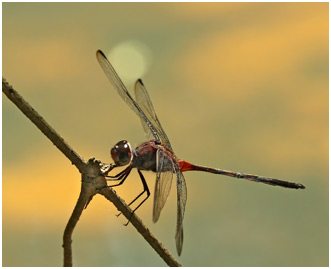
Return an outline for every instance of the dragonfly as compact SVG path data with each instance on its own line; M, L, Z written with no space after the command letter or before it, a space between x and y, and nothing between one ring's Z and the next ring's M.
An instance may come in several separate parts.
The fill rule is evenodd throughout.
M130 94L108 59L100 49L96 54L98 62L109 80L118 93L125 102L135 113L140 119L144 130L149 140L145 142L133 149L128 141L124 140L120 141L111 149L110 153L114 163L114 167L120 167L128 165L125 169L116 175L110 177L112 181L118 181L118 183L109 187L114 187L123 184L133 169L137 169L139 175L143 186L143 191L132 201L127 205L131 205L146 192L146 196L132 212L132 216L137 209L150 197L150 192L142 171L152 171L156 173L156 178L154 191L153 212L153 222L157 222L169 195L173 179L175 177L177 188L177 212L176 233L175 237L177 253L181 255L183 244L183 222L187 197L187 188L183 172L190 171L200 171L223 175L267 184L271 185L294 189L305 189L304 185L273 178L219 169L193 164L184 160L177 158L174 152L170 142L158 118L147 90L144 85L141 79L137 80L134 87L135 100Z

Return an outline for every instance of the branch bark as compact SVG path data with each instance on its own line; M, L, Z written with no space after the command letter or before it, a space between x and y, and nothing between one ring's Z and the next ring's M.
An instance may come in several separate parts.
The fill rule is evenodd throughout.
M82 183L80 195L72 214L65 229L63 237L64 259L64 266L72 266L72 234L77 223L84 209L92 199L95 194L99 193L115 205L118 210L128 219L131 219L131 222L137 230L169 266L181 266L174 258L152 234L149 230L136 215L131 216L133 212L126 204L115 192L112 188L108 187L104 174L106 169L101 170L106 166L92 158L86 163L65 141L21 96L3 78L2 81L2 90L5 95L36 125L38 129L42 131L46 136L78 169L82 176Z
M78 200L70 218L66 226L63 237L64 259L64 263L63 263L65 267L70 267L73 265L72 262L72 234L77 223L85 207L89 200L93 197L94 193L90 193L86 187L82 183L81 191ZM84 181L84 179L81 180Z

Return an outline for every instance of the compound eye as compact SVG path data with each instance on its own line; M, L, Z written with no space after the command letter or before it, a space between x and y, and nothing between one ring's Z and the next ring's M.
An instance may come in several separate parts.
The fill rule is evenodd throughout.
M123 140L119 142L111 149L111 156L117 166L123 166L128 164L131 160L132 153L130 145L126 140Z

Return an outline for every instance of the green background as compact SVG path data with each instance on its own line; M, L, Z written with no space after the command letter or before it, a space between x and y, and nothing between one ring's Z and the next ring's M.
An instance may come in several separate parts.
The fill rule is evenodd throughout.
M186 266L328 266L328 63L329 50L328 3L48 3L3 3L3 76L66 140L85 160L92 156L110 163L109 149L120 140L127 139L134 147L146 140L139 120L119 97L99 67L95 55L97 48L106 53L131 91L135 79L141 76L151 96L156 111L178 157L198 164L289 180L306 185L307 190L290 190L202 172L185 172L188 189L188 198L184 223L184 247L179 262ZM80 192L80 175L76 169L23 115L3 94L2 108L3 130L3 220L3 266L62 266L62 234ZM100 196L94 198L83 214L73 235L73 261L75 266L166 266L160 258L131 225L124 227L125 219L115 217L116 209ZM175 247L176 199L174 187L157 224L152 223L152 198L136 212L160 241L177 257ZM124 185L115 190L128 202L143 189L135 170ZM153 195L155 174L144 173Z

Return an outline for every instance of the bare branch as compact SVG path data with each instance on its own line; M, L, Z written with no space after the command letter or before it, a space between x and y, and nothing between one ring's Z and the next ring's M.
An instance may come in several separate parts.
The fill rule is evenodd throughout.
M136 215L132 215L132 211L120 197L116 193L112 188L108 187L104 174L107 170L111 169L111 165L102 165L99 161L95 161L93 157L86 163L42 117L8 84L4 78L2 80L2 89L5 94L52 142L78 169L82 175L82 183L81 192L78 201L65 229L63 237L64 259L64 266L72 266L72 252L71 248L72 242L72 233L82 213L95 194L100 193L107 199L113 203L116 207L132 223L137 230L169 266L181 266L174 258L150 232Z
M70 218L66 226L63 236L64 261L64 266L67 267L72 266L72 234L75 227L85 207L89 200L93 197L94 193L90 193L88 188L86 188L85 184L82 184L81 191L78 200ZM85 181L83 177L82 181Z
M72 234L75 227L83 211L96 193L98 189L102 188L107 186L105 178L102 176L100 176L100 167L99 162L95 161L93 157L87 163L85 171L82 175L82 183L80 195L73 212L69 220L65 229L63 237L64 259L64 266L72 266L72 247L71 249L72 241Z

